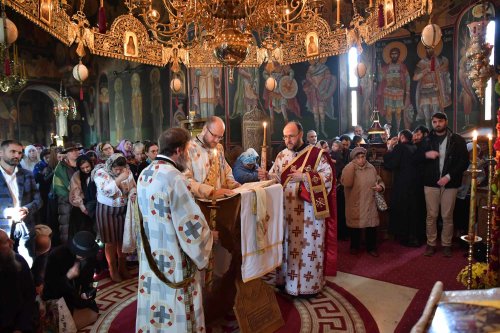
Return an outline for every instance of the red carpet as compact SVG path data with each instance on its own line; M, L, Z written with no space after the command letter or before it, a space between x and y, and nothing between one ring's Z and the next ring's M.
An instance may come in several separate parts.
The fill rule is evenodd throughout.
M380 258L374 258L365 253L354 256L349 253L349 242L339 242L339 271L413 288L419 290L399 323L395 332L400 333L408 333L421 315L428 297L433 286L436 281L442 281L446 290L461 290L465 287L456 281L457 274L466 264L466 260L463 255L465 251L455 249L452 258L445 258L439 251L432 257L422 256L426 246L418 248L407 248L394 241L388 240L380 244L379 248Z
M294 298L287 295L276 294L285 324L278 332L283 333L295 333L302 332L306 333L325 332L379 333L376 323L370 313L357 299L342 288L329 281L321 293L315 299L306 299ZM98 321L84 332L110 332L123 333L134 332L136 309L137 279L133 279L117 284L106 284L104 289L99 291L97 301L102 311ZM222 332L229 333L238 332L238 326L234 314L228 314L224 320L206 331L210 332Z

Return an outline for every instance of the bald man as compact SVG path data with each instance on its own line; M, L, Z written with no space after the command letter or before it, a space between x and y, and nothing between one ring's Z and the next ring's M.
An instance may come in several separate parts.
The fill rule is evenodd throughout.
M322 150L303 141L303 131L302 126L299 122L291 121L283 128L283 138L286 148L279 153L270 171L259 169L259 176L260 180L269 179L274 179L282 184L284 189L284 217L286 221L284 249L285 257L282 266L277 270L276 284L290 295L305 297L314 297L320 292L325 283L324 275L334 275L335 271L336 244L330 242L335 240L335 190L335 176L332 162L328 154ZM323 265L328 260L328 268ZM326 255L329 259L325 261Z
M225 131L225 125L222 119L215 116L211 116L207 120L200 134L194 137L191 141L188 153L188 159L187 168L185 174L190 183L191 192L198 198L211 199L215 192L215 198L220 198L226 195L231 195L235 193L231 190L241 185L234 178L231 168L225 158L223 146L219 143L223 138Z

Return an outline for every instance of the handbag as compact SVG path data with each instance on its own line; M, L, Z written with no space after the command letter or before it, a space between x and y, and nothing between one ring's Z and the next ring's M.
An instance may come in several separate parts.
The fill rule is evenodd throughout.
M388 208L388 206L386 202L382 193L375 191L374 190L374 194L376 205L378 210L382 212L387 210Z

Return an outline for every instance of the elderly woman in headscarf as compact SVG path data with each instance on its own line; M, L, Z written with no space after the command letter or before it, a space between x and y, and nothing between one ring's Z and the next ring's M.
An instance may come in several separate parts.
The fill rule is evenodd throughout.
M253 148L249 148L238 157L233 167L233 175L236 181L242 184L250 182L254 182L259 180L258 175L258 170L259 168L257 162L258 156L257 152Z
M342 172L341 178L341 182L344 187L345 195L345 205L346 221L347 225L350 229L351 238L350 253L354 255L359 254L361 234L363 228L366 232L366 248L368 253L374 257L378 257L377 246L377 227L379 224L379 217L374 195L374 192L383 192L385 187L384 183L378 175L375 167L366 160L366 150L362 147L355 147L350 154L351 162L346 165Z
M69 201L73 207L70 214L69 239L71 239L78 231L88 231L96 235L94 223L96 200L96 186L91 177L91 172L93 168L93 164L89 156L85 155L81 155L77 159L76 163L77 167L77 171L73 175L70 182L70 186Z
M22 159L20 163L21 167L32 172L33 172L35 166L40 160L38 151L34 145L29 145L25 148L24 152L24 156Z
M131 141L126 139L123 139L119 144L117 147L118 152L123 154L123 155L126 159L128 161L134 158L133 150L133 146Z
M126 262L126 255L121 251L123 242L124 224L128 200L135 200L136 196L136 184L128 167L125 157L122 154L116 153L109 157L104 166L95 169L94 179L97 189L97 198L96 221L101 240L105 245L105 252L111 279L116 282L122 281L122 278L129 279L130 275L127 269Z

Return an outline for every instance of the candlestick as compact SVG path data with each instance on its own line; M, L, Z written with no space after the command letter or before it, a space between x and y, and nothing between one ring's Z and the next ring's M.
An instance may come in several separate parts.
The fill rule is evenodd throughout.
M488 135L488 157L491 158L493 157L492 154L493 149L491 148L493 148L492 143L492 138L493 138L491 133L489 134Z
M340 0L337 0L337 22L336 22L338 26L340 23Z
M476 239L476 232L475 228L476 220L476 203L477 181L477 176L478 172L477 167L477 132L475 129L473 132L473 154L471 166L469 170L471 173L470 203L469 220L469 225L467 239L469 246L468 254L467 287L469 289L471 289L472 283L472 266L473 246Z
M473 133L473 154L472 165L477 164L477 135L478 135L476 130L474 130Z
M267 146L267 122L264 122L263 125L263 146Z
M373 7L373 0L370 0L369 3L369 7Z

